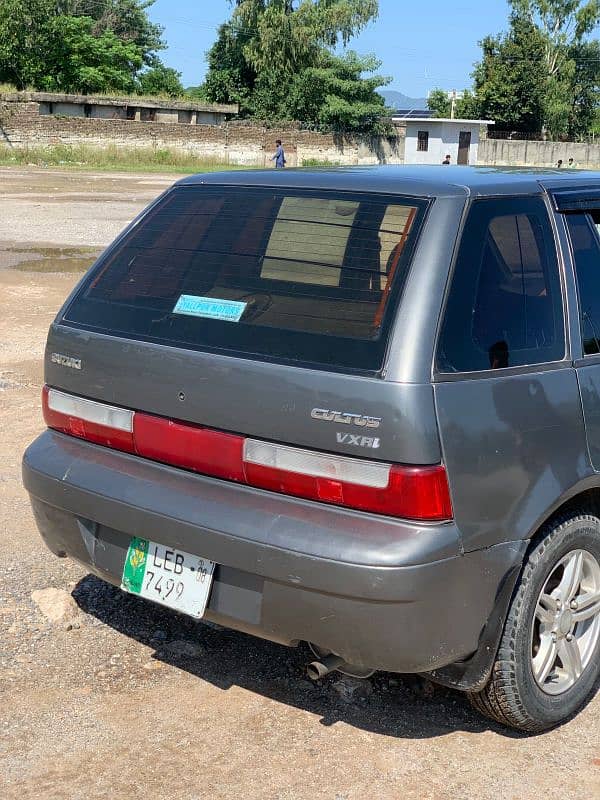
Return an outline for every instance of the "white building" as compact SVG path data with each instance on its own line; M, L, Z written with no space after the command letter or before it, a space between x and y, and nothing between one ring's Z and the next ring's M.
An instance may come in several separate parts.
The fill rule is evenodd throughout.
M441 164L446 155L450 155L451 164L477 164L478 148L482 126L494 125L492 120L472 120L403 116L392 116L393 124L406 126L405 153L405 164Z

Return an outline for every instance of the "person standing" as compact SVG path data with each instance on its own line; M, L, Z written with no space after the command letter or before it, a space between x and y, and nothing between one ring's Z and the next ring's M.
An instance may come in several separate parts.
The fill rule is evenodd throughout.
M442 162L442 165L451 165L451 158L450 154L447 154Z
M275 168L280 169L284 168L286 164L285 153L282 144L282 142L279 138L276 142L276 152L271 158L272 161L275 161Z

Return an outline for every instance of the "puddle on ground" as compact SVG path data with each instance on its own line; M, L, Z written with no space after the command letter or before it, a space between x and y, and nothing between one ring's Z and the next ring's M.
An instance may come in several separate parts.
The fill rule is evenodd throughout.
M4 248L0 252L0 268L8 268L23 272L62 273L83 273L89 268L103 250L91 247L46 247L33 245L28 247L16 245Z
M20 381L15 379L15 373L0 373L0 391L16 388L21 388L24 384ZM10 377L11 374L14 377Z

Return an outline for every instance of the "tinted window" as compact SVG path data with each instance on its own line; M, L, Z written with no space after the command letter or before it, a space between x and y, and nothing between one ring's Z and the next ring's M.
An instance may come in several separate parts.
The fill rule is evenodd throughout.
M270 189L194 186L175 189L136 226L115 251L103 258L67 311L64 319L74 324L116 334L179 346L222 351L376 372L382 366L393 309L402 290L425 204L420 201L365 195L281 191ZM228 319L218 315L230 311Z
M566 215L567 223L570 233L575 263L579 295L580 317L584 354L588 355L600 353L600 247L597 228L600 221L600 216L596 216L596 220L591 216L584 214Z
M482 200L474 202L465 226L451 285L439 346L438 367L443 372L477 371L552 361L564 357L564 326L560 284L555 246L545 206L540 198L507 198L500 200Z

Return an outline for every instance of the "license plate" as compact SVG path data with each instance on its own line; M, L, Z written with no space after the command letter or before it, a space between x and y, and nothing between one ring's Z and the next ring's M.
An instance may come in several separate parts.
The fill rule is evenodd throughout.
M121 588L125 591L151 600L196 618L201 618L204 614L208 601L213 578L215 563L207 559L170 547L140 538L132 538L129 547L123 570Z

